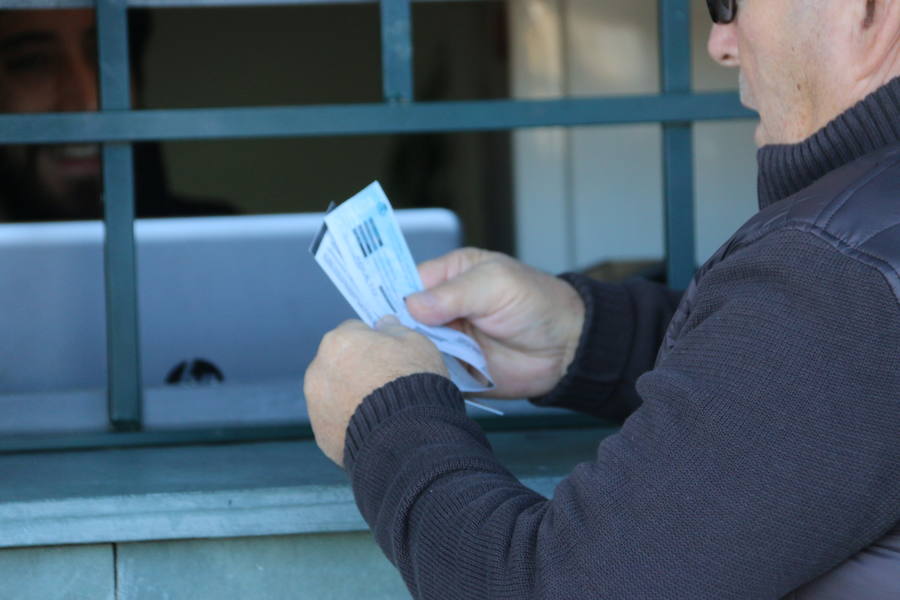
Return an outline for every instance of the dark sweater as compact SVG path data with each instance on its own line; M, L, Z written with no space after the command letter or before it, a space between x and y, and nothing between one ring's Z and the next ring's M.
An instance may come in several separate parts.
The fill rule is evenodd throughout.
M649 283L601 284L576 275L566 276L585 300L587 318L575 359L557 389L537 403L569 407L599 416L628 417L619 433L600 442L595 460L578 466L549 500L522 486L496 459L478 426L466 417L460 394L447 379L425 374L398 379L367 396L348 428L345 459L358 504L378 542L417 598L778 598L824 574L885 535L900 519L900 286L896 285L900 256L900 147L889 149L900 141L900 80L895 80L802 145L761 150L761 212L701 269L676 312L674 293Z

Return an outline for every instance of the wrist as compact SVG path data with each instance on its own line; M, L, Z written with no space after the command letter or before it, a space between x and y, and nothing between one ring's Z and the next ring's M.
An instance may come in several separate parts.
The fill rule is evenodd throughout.
M574 273L566 273L559 277L574 288L582 300L584 309L581 332L578 336L574 356L566 366L565 374L557 383L555 388L543 396L530 399L536 404L545 406L552 405L584 410L605 401L620 383L622 374L633 336L634 315L630 296L625 286L595 281L586 276Z
M568 299L564 314L568 316L565 328L565 336L566 340L558 376L560 380L565 376L575 358L584 329L586 309L584 301L576 289L569 281L562 279L568 293Z
M348 472L352 472L357 456L373 431L396 414L415 407L437 409L447 409L465 416L465 410L462 396L456 386L446 377L432 373L419 373L397 378L370 393L356 409L347 426L343 455L343 465Z

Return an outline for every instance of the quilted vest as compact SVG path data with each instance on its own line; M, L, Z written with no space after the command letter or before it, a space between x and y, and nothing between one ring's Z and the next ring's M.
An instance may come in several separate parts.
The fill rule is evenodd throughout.
M690 314L698 286L709 271L739 249L749 245L775 230L804 231L826 241L837 251L879 271L893 291L900 306L900 144L892 144L830 173L797 194L771 205L754 216L697 272L668 328L657 362L661 361L673 348ZM787 596L788 600L877 600L900 599L900 522L887 535L820 578Z

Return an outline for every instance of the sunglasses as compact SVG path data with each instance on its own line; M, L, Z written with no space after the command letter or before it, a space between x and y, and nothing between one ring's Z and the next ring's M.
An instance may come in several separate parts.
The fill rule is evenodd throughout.
M735 18L737 10L737 0L707 0L708 9L713 22L719 24L727 24L732 22Z

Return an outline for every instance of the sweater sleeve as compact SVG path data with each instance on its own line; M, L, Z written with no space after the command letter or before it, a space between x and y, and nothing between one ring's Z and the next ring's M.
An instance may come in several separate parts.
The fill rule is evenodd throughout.
M560 276L577 290L585 305L585 321L574 358L562 380L547 396L531 399L536 405L561 407L580 411L601 418L623 420L641 404L635 388L638 377L652 368L662 339L683 294L659 284L636 278L619 285L601 282L579 274L567 274Z
M354 415L348 431L345 459L360 510L388 558L398 567L415 599L586 598L777 598L824 573L885 534L900 515L900 306L879 273L798 232L770 236L765 250L743 251L709 271L698 286L691 313L671 352L636 385L643 402L618 432L600 442L594 461L578 465L548 500L525 487L497 461L479 427L465 416L460 395L448 380L432 375L417 375L392 382L369 396Z

